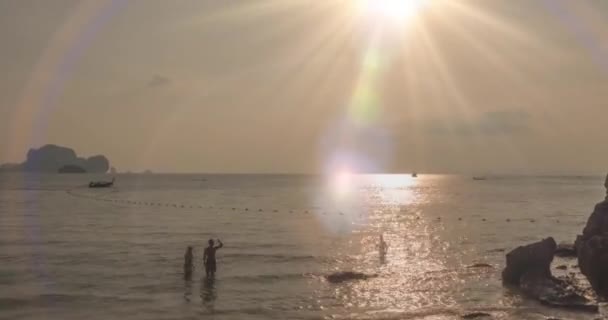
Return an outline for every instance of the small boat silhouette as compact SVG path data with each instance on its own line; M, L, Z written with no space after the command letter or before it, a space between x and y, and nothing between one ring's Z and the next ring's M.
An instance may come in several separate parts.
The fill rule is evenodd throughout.
M475 176L471 179L478 181L486 180L487 178L483 176Z
M105 188L112 187L115 181L115 178L112 178L112 181L104 181L90 182L88 186L90 187L88 188Z

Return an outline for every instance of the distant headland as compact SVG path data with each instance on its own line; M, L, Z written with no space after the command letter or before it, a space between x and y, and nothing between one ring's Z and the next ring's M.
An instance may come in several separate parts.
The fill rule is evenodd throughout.
M86 158L78 157L76 153L73 149L65 147L50 144L41 147L38 149L33 148L28 151L25 162L17 164L13 163L9 163L0 165L0 172L37 172L56 173L77 172L100 173L107 173L110 167L108 159L102 155L97 155Z

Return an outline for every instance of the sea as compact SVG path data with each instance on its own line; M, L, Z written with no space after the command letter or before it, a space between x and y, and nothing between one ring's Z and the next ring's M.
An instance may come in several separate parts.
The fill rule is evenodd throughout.
M220 175L118 174L113 188L88 189L89 181L110 180L111 175L5 174L0 175L0 319L398 319L457 319L474 312L488 313L491 319L600 319L608 314L603 304L599 314L548 308L521 295L516 289L503 287L500 274L505 264L505 254L516 247L551 236L558 242L571 242L580 234L595 204L604 198L603 176L494 176L477 181L466 175L353 175L346 173L333 176L295 175ZM202 263L203 252L209 239L220 239L225 246L217 252L218 270L214 279L206 279ZM325 276L342 271L362 272L370 278L331 284ZM194 248L195 269L192 279L184 279L184 254L188 245ZM557 258L552 266L565 265L564 275L573 272L579 276L576 259ZM389 245L385 256L379 252L380 236Z

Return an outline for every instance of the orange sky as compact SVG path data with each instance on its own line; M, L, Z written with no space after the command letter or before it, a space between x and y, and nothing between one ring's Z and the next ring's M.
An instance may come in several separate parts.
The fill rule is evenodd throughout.
M21 161L29 148L51 143L69 146L82 155L105 154L119 170L151 170L170 172L318 172L344 165L363 171L404 172L434 172L591 173L606 171L607 148L604 143L608 90L608 44L602 35L608 34L607 5L602 1L432 0L406 22L366 16L358 10L354 0L232 1L199 0L95 1L45 1L23 0L0 2L0 115L0 162Z

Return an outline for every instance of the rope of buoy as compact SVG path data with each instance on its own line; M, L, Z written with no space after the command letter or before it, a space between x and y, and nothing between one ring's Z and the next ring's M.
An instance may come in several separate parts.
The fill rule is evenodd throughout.
M69 195L80 198L106 202L106 203L125 204L144 206L168 207L179 208L188 208L192 209L196 208L203 209L205 206L193 204L165 203L145 201L136 201L125 199L118 199L106 198L110 193L114 193L115 191L92 195L88 195L76 192L72 188L64 191ZM313 211L325 216L333 214L343 216L346 214L342 211L329 212L322 210L317 210L322 208L317 208ZM536 219L524 218L516 219L506 218L506 222L518 221L522 222L525 221L532 223L536 223ZM211 209L215 208L219 210L228 210L228 208L220 207L215 207L211 205L207 207ZM312 213L307 208L299 212L306 214ZM299 210L288 209L287 212L292 213L297 213ZM270 210L265 210L259 207L258 212L270 212ZM280 209L272 209L272 213L278 213ZM235 207L231 207L232 212L240 209ZM481 221L488 222L488 218L481 218ZM434 219L439 221L443 218L439 216ZM457 217L458 221L463 221L463 217ZM553 222L560 223L560 219L555 219ZM249 211L249 208L243 208L239 210ZM364 213L360 213L358 217L364 217ZM421 216L416 216L417 221Z

